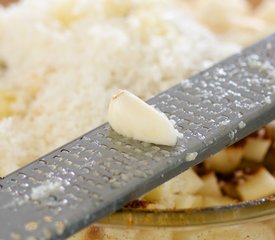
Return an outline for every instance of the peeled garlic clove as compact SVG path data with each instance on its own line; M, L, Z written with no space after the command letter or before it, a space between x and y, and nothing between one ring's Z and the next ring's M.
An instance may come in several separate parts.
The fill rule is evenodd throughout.
M122 135L133 139L156 144L172 146L176 145L177 139L177 132L173 125L165 115L143 101L139 98L128 91L124 90L119 90L112 98L109 107L108 116L108 120L112 128L118 133Z

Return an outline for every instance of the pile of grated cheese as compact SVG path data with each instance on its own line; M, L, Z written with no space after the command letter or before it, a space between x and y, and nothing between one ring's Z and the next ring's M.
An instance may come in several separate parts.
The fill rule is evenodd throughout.
M173 1L145 0L141 1L133 0L74 0L46 1L26 0L6 8L0 8L0 167L0 176L3 176L76 137L106 121L107 109L110 97L116 88L128 89L141 98L145 99L169 87L225 57L239 50L238 46L220 41L209 31L194 20L188 11L187 13Z

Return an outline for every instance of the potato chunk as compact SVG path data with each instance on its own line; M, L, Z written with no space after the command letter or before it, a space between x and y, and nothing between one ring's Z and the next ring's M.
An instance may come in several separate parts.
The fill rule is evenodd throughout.
M212 156L205 161L206 167L220 173L229 173L235 170L238 165L240 164L243 154L243 148L231 147L228 148L223 150Z
M244 148L244 158L247 160L257 162L262 162L271 144L271 139L250 138L249 138L248 138Z
M150 201L154 202L158 202L168 207L169 208L174 208L176 204L176 200L178 202L181 200L177 200L180 194L183 197L187 195L191 195L196 193L203 185L203 181L200 178L194 171L193 169L189 169L172 179L163 184L144 195L144 199ZM182 205L179 203L177 203L177 205Z
M194 208L198 207L202 207L203 205L203 198L202 196L194 195L178 195L175 199L175 208L178 209Z
M201 177L201 180L202 178L204 184L203 184L202 188L198 191L198 194L205 196L219 197L223 196L222 195L220 188L218 184L218 180L214 172L212 172L206 175Z
M241 199L246 201L260 198L268 196L275 193L275 180L273 176L264 168L260 168L259 171L252 175L248 177L248 178L245 182L241 183L237 186L237 190L241 197Z

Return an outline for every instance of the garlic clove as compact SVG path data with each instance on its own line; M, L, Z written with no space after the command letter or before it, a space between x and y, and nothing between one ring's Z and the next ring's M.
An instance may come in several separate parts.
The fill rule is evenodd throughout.
M157 110L133 94L126 90L119 90L112 98L110 102L108 113L108 120L112 128L118 133L126 137L150 143L158 144L162 145L175 146L177 142L178 133L174 127L172 123L165 114Z

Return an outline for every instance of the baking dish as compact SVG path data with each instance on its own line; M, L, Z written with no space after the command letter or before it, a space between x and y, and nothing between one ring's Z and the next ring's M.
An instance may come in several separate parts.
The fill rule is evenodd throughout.
M235 205L230 205L219 207L204 208L198 209L175 210L171 211L167 210L149 210L125 209L105 218L98 223L89 227L73 237L72 239L94 239L98 240L102 239L123 240L133 239L137 240L141 239L163 239L167 240L171 239L176 240L184 239L197 240L206 240L223 239L238 240L242 239L251 240L271 240L275 239L275 197L271 196L263 199L240 203Z

